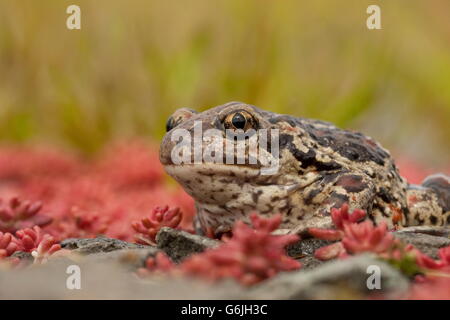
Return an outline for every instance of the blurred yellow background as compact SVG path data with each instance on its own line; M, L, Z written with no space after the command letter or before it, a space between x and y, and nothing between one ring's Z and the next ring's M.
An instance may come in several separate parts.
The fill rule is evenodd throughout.
M437 167L448 166L450 156L450 0L397 0L393 1L365 0L318 1L220 0L160 0L154 1L126 0L0 0L0 137L2 141L31 142L41 141L73 147L86 152L93 152L108 141L121 137L145 136L157 140L163 135L166 118L177 108L187 106L201 110L233 100L243 101L277 112L332 121L343 127L361 130L397 153ZM381 6L382 30L368 30L366 26L366 9L371 3ZM66 25L66 7L74 3L81 7L81 30L67 30Z

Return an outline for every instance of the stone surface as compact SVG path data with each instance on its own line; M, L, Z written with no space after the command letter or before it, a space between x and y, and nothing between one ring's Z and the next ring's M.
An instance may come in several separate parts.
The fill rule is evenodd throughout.
M321 265L325 263L325 262L322 261L317 259L313 256L311 255L309 255L297 260L302 263L302 267L300 271L305 271L310 270L316 268Z
M444 237L449 238L450 236L450 228L448 227L425 226L414 226L412 227L406 227L400 230L396 231L397 234L410 233L416 233L426 234L434 236Z
M316 250L321 247L325 246L331 243L332 242L318 239L311 238L307 238L290 245L286 248L287 252L288 255L294 258L304 258L302 257L313 255L315 251Z
M241 299L245 298L245 291L238 285L230 281L211 286L205 283L176 277L167 277L157 276L147 279L139 279L135 274L124 269L123 264L112 261L108 263L99 263L95 259L96 254L82 257L80 255L51 259L48 263L19 270L7 270L0 269L0 299L165 299ZM68 289L67 284L68 277L74 274L67 274L68 266L79 265L81 289Z
M167 227L163 227L158 233L156 239L158 248L166 253L170 258L176 262L181 261L192 254L201 252L209 248L214 248L220 245L220 241L215 240L202 236L191 234L187 232Z
M431 235L423 233L405 232L397 231L394 232L394 236L399 239L406 243L412 244L418 249L424 253L435 259L439 257L437 255L439 248L450 246L450 239L446 237L436 236Z
M20 251L16 251L10 256L14 258L19 258L21 260L30 261L30 262L34 260L33 256L30 254L32 253Z
M408 280L385 263L367 256L363 256L329 262L313 270L293 272L281 274L251 289L243 287L230 280L217 283L213 285L200 281L196 281L172 275L168 277L158 274L147 279L139 279L136 274L128 270L128 266L138 267L148 254L155 254L156 248L126 249L89 255L71 254L67 256L51 259L45 264L19 270L6 271L0 269L0 299L195 299L354 299L367 298L369 294L374 292L367 289L366 282L369 275L366 271L368 265L378 265L381 271L381 290L376 290L376 294L381 292L388 297L397 297L408 288ZM67 288L68 266L79 265L81 278L81 290L71 290Z
M315 270L293 272L282 274L252 289L249 294L249 298L260 299L360 299L367 298L372 294L382 294L386 297L397 297L406 291L409 286L409 281L400 272L383 262L367 255L366 255L328 262L314 269ZM367 286L367 281L370 275L367 271L367 266L376 266L380 268L381 282L381 290L369 290Z
M144 265L146 259L160 251L167 253L174 261L178 262L193 254L220 245L220 241L170 228L162 228L157 236L157 247L140 245L103 237L91 239L68 239L61 242L62 247L71 251L64 255L50 259L47 264L9 271L0 269L0 299L20 298L25 299L219 299L364 299L379 295L388 298L399 298L409 287L409 280L394 268L370 255L362 255L341 260L322 262L313 257L314 251L331 242L315 239L306 239L288 247L288 253L302 263L303 267L298 271L280 274L271 279L251 288L242 287L233 281L228 280L211 285L202 281L183 278L174 275L166 276L157 273L148 279L139 279L134 271ZM423 252L435 258L438 249L450 245L450 241L443 228L415 227L402 229L393 233L396 237L407 243L411 243ZM79 265L82 276L82 290L68 290L65 285L68 276L66 272L68 265ZM381 273L381 290L369 290L366 285L371 273L366 272L369 265L379 266ZM28 262L32 261L31 254L17 251L13 256Z
M104 252L108 252L116 250L125 249L132 249L147 248L151 247L127 242L121 240L103 237L96 237L98 238L81 239L73 238L65 239L60 243L62 248L72 250L75 252L82 254L92 254Z
M314 252L319 248L327 245L332 242L323 240L311 238L306 238L308 239L301 240L293 244L288 246L286 249L287 254L302 263L301 271L305 271L313 269L324 263L324 262L319 260L314 257Z

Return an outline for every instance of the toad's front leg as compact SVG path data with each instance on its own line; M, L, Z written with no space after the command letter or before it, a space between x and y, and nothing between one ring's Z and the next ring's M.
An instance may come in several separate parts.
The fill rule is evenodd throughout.
M372 180L364 174L344 172L346 173L334 173L325 175L322 179L316 182L304 190L300 197L306 210L304 210L305 214L300 218L298 225L291 231L304 236L308 235L307 230L310 228L329 228L333 226L330 213L332 208L340 208L344 203L348 203L350 210L359 209L364 209L370 216L372 213L372 206L375 196L375 186Z

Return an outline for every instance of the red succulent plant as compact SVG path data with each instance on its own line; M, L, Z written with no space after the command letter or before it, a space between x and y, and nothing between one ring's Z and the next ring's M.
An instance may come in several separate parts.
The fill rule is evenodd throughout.
M366 216L364 210L356 209L350 214L348 204L344 204L340 209L334 208L331 211L331 217L336 229L327 229L309 228L309 233L316 238L333 241L340 241L324 247L317 249L315 253L316 258L323 260L328 260L340 256L344 256L348 254L355 254L363 252L371 252L379 254L387 251L393 247L395 240L392 234L387 230L387 225L383 222L376 226L370 221L358 222Z
M176 267L167 262L167 258L157 257L148 259L147 264L147 270L154 270L156 266L158 270L173 271L175 270L182 274L212 281L217 281L226 278L232 278L244 285L253 285L271 277L280 272L295 270L301 267L300 263L286 255L285 246L299 240L298 235L273 235L272 232L277 229L281 221L281 216L277 215L272 218L266 219L261 218L255 214L251 214L252 228L239 220L232 229L232 237L216 249L211 249L199 254L189 257Z
M38 244L37 246L31 253L35 260L35 263L42 263L47 261L50 256L56 252L61 250L61 247L52 236L46 234Z
M436 272L439 274L448 273L450 277L450 246L442 248L438 249L438 255L439 259L435 260L428 256L422 253L418 250L416 250L416 256L418 265L422 268L426 270L433 271L428 273L435 274Z
M0 259L11 256L14 252L18 250L19 246L14 237L11 233L6 233L0 232Z
M27 228L16 232L16 243L18 243L18 248L19 250L32 253L32 255L38 263L46 261L50 255L51 255L62 248L57 242L54 237L48 234L44 234L42 230L37 225L32 228Z
M20 229L35 226L33 225L44 226L49 224L52 222L52 218L45 215L39 214L42 207L42 202L37 202L23 201L13 196L9 201L0 200L0 231L5 232L14 232Z
M4 233L0 232L0 259L10 257L15 252L17 251L30 252L35 259L35 263L41 263L46 261L50 255L51 255L62 248L51 235L43 233L42 229L38 226L34 226L33 228L28 228L19 230L13 235L10 233Z
M152 210L149 217L145 217L139 221L132 222L132 227L138 234L135 235L135 239L137 243L149 245L155 244L157 232L163 227L177 228L182 220L182 213L178 207L169 209L167 205L165 207L157 207Z

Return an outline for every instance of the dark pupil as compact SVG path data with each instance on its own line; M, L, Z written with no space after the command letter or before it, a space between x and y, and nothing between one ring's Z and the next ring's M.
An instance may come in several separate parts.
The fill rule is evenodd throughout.
M244 129L246 124L246 119L241 113L237 113L233 116L232 121L232 123L235 128L238 129Z

